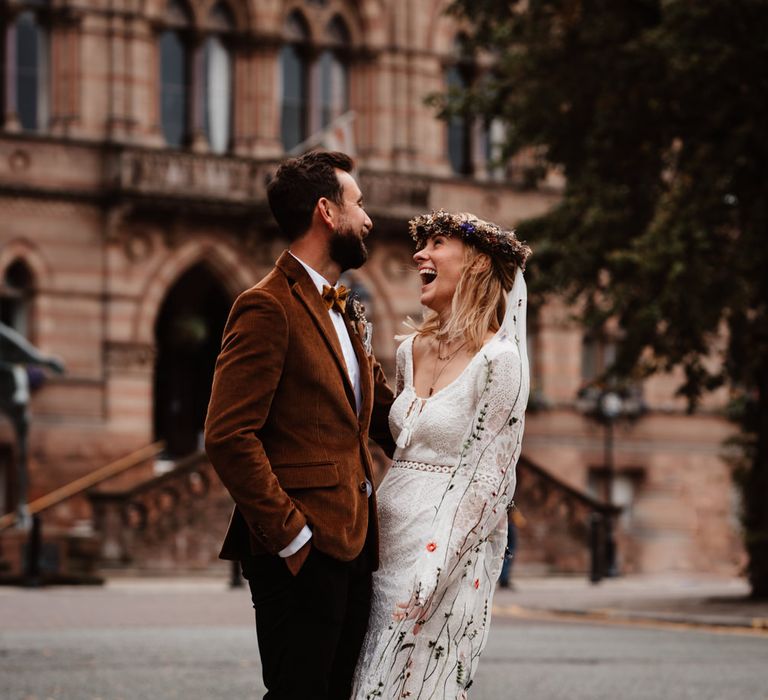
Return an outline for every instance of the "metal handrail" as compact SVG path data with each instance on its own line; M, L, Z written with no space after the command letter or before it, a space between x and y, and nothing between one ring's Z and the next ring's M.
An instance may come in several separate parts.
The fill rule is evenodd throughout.
M130 499L174 481L181 475L191 472L202 463L208 460L207 454L203 451L196 451L176 461L172 469L134 485L130 488L112 491L104 491L98 490L89 494L89 498L93 501L126 500Z
M31 502L28 507L30 515L36 515L70 498L78 495L98 484L144 462L162 451L165 445L164 441L158 441L137 450L111 463L97 469ZM14 511L0 517L0 531L7 529L15 523L17 515Z

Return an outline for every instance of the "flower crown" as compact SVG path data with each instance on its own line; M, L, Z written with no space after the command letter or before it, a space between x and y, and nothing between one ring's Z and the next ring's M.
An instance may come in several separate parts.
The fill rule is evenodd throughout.
M518 240L513 230L505 230L495 224L480 219L470 213L450 213L442 209L418 216L409 221L409 231L416 244L418 250L424 246L428 238L438 235L456 237L493 257L499 257L515 263L524 271L526 262L531 253L530 247Z

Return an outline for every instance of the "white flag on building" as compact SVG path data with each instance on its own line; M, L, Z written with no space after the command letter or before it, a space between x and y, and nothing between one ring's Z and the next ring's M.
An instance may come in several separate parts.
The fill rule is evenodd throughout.
M340 151L350 156L355 157L354 124L356 114L351 109L335 119L322 130L312 135L300 143L288 152L288 156L297 156L316 148L323 148L329 151Z

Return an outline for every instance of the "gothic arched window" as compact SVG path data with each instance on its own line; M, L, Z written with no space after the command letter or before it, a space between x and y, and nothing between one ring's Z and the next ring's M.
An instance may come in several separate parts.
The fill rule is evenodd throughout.
M472 121L465 115L452 115L448 122L448 154L451 167L454 173L464 175L472 174L473 166ZM474 78L475 68L471 52L468 47L466 39L463 35L459 35L454 45L455 60L448 68L446 72L446 82L449 91L462 92L471 86Z
M2 36L5 71L4 106L6 125L13 124L26 131L42 131L47 129L49 121L49 95L50 91L49 70L49 33L45 25L45 11L49 2L45 0L27 0L15 4L18 12L12 15L3 29Z
M319 59L319 128L325 128L335 119L347 111L349 107L348 84L348 71L347 56L350 45L350 35L347 26L342 18L337 15L332 18L327 27L325 39L328 45L321 53Z
M282 143L286 151L290 150L308 137L308 60L307 56L310 34L305 20L301 13L294 11L288 16L285 27L285 34L287 41L280 54L280 63L282 83L281 132Z
M160 55L160 112L162 132L167 144L172 147L181 147L189 138L189 58L183 32L191 25L191 17L186 7L178 0L170 0L167 5L165 18L166 28L160 35L159 41Z
M33 276L27 264L22 259L17 259L7 267L0 286L0 321L18 332L25 337L29 337L31 329L31 304L34 288Z
M233 64L232 55L226 43L226 36L235 29L235 24L231 11L225 3L219 1L211 10L208 23L213 32L205 39L203 51L203 129L210 148L214 153L224 153L230 148L232 129L233 81Z

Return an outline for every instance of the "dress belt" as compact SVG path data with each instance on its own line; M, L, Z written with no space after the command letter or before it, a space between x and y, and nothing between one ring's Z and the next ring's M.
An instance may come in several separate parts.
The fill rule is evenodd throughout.
M417 461L396 459L392 463L393 468L413 470L424 472L446 474L450 475L456 472L456 465L441 465ZM474 483L490 485L494 491L501 488L503 479L500 474L499 476L482 471L470 472L468 468L463 466L461 469L461 474L470 479Z
M393 462L392 466L396 468L409 469L427 472L451 474L454 470L456 466L448 465L439 465L416 461L395 459Z

